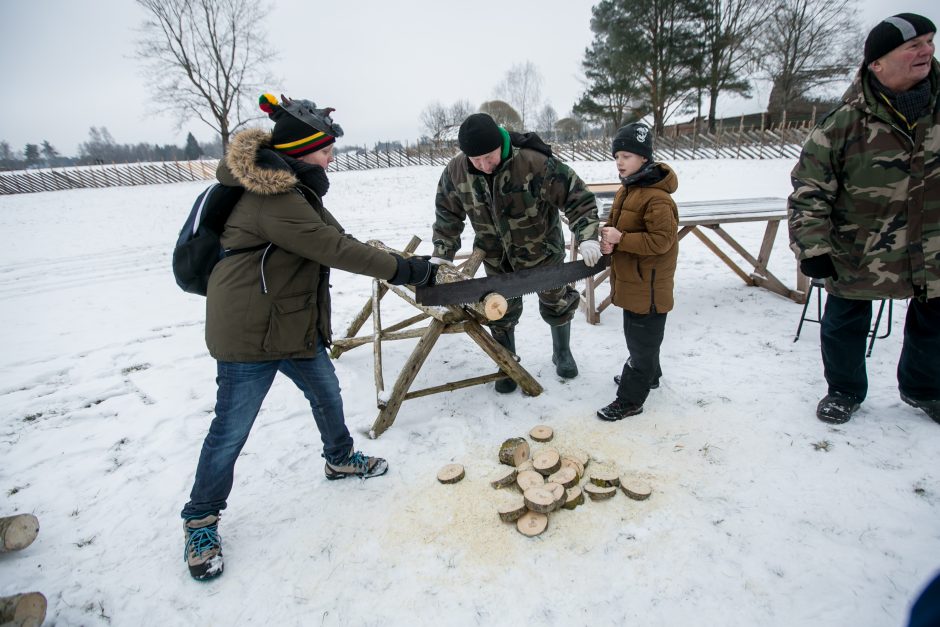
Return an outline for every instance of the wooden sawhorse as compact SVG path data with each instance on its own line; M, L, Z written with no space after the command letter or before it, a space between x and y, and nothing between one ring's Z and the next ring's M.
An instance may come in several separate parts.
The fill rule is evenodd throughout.
M416 303L412 286L394 286L383 280L374 279L372 296L349 326L344 337L333 341L332 357L336 360L343 352L371 342L373 349L377 406L380 411L369 432L370 438L377 438L393 424L404 401L424 396L488 383L507 376L513 379L526 395L537 396L543 391L542 386L519 363L514 355L495 341L482 325L486 319L476 306L424 306ZM408 391L438 339L444 333L465 333L500 367L498 372L413 391ZM386 395L382 363L382 341L421 338L403 366L390 392ZM420 311L417 315L383 328L380 308L381 300L388 292L392 292ZM464 264L455 268L443 266L439 269L439 277L446 274L450 280L471 279L482 262L483 251L475 251ZM380 242L370 241L370 245L405 256L417 249L421 240L414 236L402 253L391 249ZM369 317L373 322L371 334L356 336ZM429 318L431 323L421 328L408 328Z

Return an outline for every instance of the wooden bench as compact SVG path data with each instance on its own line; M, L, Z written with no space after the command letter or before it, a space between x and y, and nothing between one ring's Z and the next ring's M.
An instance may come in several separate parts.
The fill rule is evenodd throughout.
M678 203L680 240L691 232L712 252L748 285L762 287L799 303L805 302L809 280L801 274L794 258L797 271L797 287L793 290L769 271L767 267L781 222L787 218L786 198L763 197L729 200ZM609 269L585 279L585 285L581 293L582 306L589 324L599 324L600 313L611 304L609 295L597 304L596 290L609 276ZM762 222L766 224L759 251L753 254L724 229L723 225L744 222ZM589 189L596 194L602 225L608 216L615 193L620 187L619 183L588 184ZM745 260L750 267L750 272L742 268L722 249L722 243ZM578 259L578 253L572 237L569 247L571 260ZM718 235L719 240L714 240L706 235L705 228Z

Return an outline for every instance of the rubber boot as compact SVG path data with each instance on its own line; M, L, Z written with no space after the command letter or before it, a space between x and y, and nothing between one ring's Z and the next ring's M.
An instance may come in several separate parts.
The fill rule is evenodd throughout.
M551 327L552 340L553 344L553 353L552 360L556 367L556 373L563 378L575 378L578 374L578 369L575 361L570 351L570 329L571 323L569 322L562 325Z
M492 336L497 342L512 353L515 354L514 330L495 327L491 327L491 332ZM517 387L516 381L508 377L498 379L495 383L495 388L498 393L512 393Z

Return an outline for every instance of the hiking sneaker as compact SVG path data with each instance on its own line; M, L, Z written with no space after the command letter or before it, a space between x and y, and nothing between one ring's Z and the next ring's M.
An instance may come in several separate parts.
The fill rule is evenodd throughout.
M940 400L920 400L912 398L901 392L900 398L906 403L925 412L931 419L940 424Z
M859 409L860 405L853 397L843 394L837 392L833 392L822 398L818 404L816 412L817 418L821 421L831 424L842 424L848 421L855 412Z
M326 478L330 480L341 479L350 476L356 476L364 479L384 475L388 469L387 461L382 458L367 456L358 451L351 451L349 455L344 461L337 463L326 462L325 469Z
M659 379L652 381L649 386L650 390L659 388ZM621 375L614 375L614 382L619 386L621 379Z
M200 518L189 518L185 520L184 525L185 540L184 559L187 563L191 576L198 580L208 580L223 574L223 559L221 541L217 528L219 516L211 514Z
M617 399L607 406L597 411L597 416L603 420L610 421L615 421L641 413L643 409L642 405L638 405Z

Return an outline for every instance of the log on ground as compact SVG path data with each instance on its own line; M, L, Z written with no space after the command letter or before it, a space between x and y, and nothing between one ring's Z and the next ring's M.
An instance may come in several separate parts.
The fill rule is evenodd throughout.
M33 514L18 514L0 519L0 553L23 549L31 544L39 533L39 521Z
M45 619L47 606L46 598L39 592L30 592L0 598L0 625L14 625L18 627L39 627Z
M617 490L617 487L604 487L598 486L592 483L589 483L584 486L583 491L593 500L605 500L614 496Z
M554 432L552 428L546 425L537 425L530 430L529 435L532 440L539 442L547 442L553 439Z
M528 511L523 496L517 494L508 495L497 507L498 515L503 522L514 522Z
M546 476L550 475L560 469L560 455L556 450L549 448L537 452L532 458L534 469L538 472Z
M529 537L534 537L544 532L547 527L548 521L548 515L536 512L529 511L524 514L516 521L517 529L520 533Z
M643 480L624 477L621 480L620 486L624 493L630 498L634 500L641 501L647 499L651 494L651 486Z
M448 464L441 468L438 473L437 476L438 481L444 484L451 484L456 483L463 479L465 475L465 471L463 466L455 463L456 464Z
M530 451L528 442L524 438L518 437L506 439L500 447L498 457L499 461L504 464L517 467L524 462L529 459L529 453Z
M501 488L515 483L518 472L516 468L508 468L504 469L501 469L496 472L490 482L490 485L494 488Z

